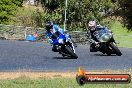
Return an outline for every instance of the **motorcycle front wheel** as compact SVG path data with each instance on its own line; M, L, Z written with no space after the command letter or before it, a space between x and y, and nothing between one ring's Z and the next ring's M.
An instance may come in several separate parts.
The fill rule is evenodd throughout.
M112 43L110 43L110 46L113 50L116 55L121 56L122 54L120 50L119 50L117 46L116 46Z
M65 46L65 51L70 55L72 56L70 57L77 59L79 57L73 52L75 51L71 50L71 48L67 46Z

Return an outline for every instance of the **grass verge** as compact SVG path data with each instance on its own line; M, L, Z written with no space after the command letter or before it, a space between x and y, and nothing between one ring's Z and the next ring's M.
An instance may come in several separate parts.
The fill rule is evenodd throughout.
M127 32L129 31L124 27L122 27L122 24L117 21L113 23L111 28L114 34L114 37L116 41L117 42L119 47L123 47L132 48L132 37L131 39L132 35L132 30L131 32Z
M59 73L51 72L22 72L0 72L0 88L132 88L132 83L126 84L86 84L82 86L81 87L78 83L77 85L76 78L76 72L70 73L72 72L61 73L57 72ZM89 73L93 73L94 75L94 73L98 74L96 73L102 74L102 73L106 74L111 73L127 73L126 71L122 72L124 71L115 71L115 72L108 70L110 71L98 72L87 72Z
M86 84L82 86L81 86L78 84L77 83L75 78L71 78L57 77L59 78L47 79L36 79L32 80L34 79L25 78L21 78L9 80L0 80L0 88L132 88L132 83L128 84Z

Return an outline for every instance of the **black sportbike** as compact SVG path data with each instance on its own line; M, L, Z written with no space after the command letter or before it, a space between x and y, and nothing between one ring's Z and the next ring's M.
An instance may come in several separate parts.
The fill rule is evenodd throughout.
M95 30L94 35L99 42L99 44L94 46L96 47L94 48L95 50L94 49L95 52L99 51L103 53L103 54L112 55L110 54L115 54L119 56L123 55L122 54L121 52L116 45L116 43L113 37L113 35L111 31L106 27L101 27L103 28L99 28L96 32Z

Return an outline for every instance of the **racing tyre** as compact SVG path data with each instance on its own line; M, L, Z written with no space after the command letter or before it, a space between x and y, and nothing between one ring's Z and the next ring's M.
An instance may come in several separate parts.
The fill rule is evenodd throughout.
M67 46L65 46L65 49L67 53L71 55L71 57L77 59L78 57L73 51L72 49L71 51L71 48Z
M121 56L122 54L120 50L112 43L110 43L111 48L112 48L116 55Z

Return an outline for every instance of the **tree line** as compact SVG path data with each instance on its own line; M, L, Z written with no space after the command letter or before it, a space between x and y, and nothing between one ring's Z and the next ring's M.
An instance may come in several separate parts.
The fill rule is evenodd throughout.
M91 19L96 19L98 23L104 24L109 26L110 23L114 20L113 17L120 17L120 22L130 30L132 29L132 6L132 0L68 0L67 13L67 20L66 25L67 23L67 29L72 30L82 30L86 29L86 23ZM64 19L65 1L66 0L37 0L35 1L41 3L41 4L43 8L43 12L41 14L39 11L35 11L38 12L32 15L35 17L36 23L37 26L42 27L44 26L44 22L45 22L50 19L51 20L57 19L60 25L63 25ZM14 16L18 9L16 8L21 7L22 9L23 0L0 0L0 24L9 24L10 21L14 21L10 18Z

